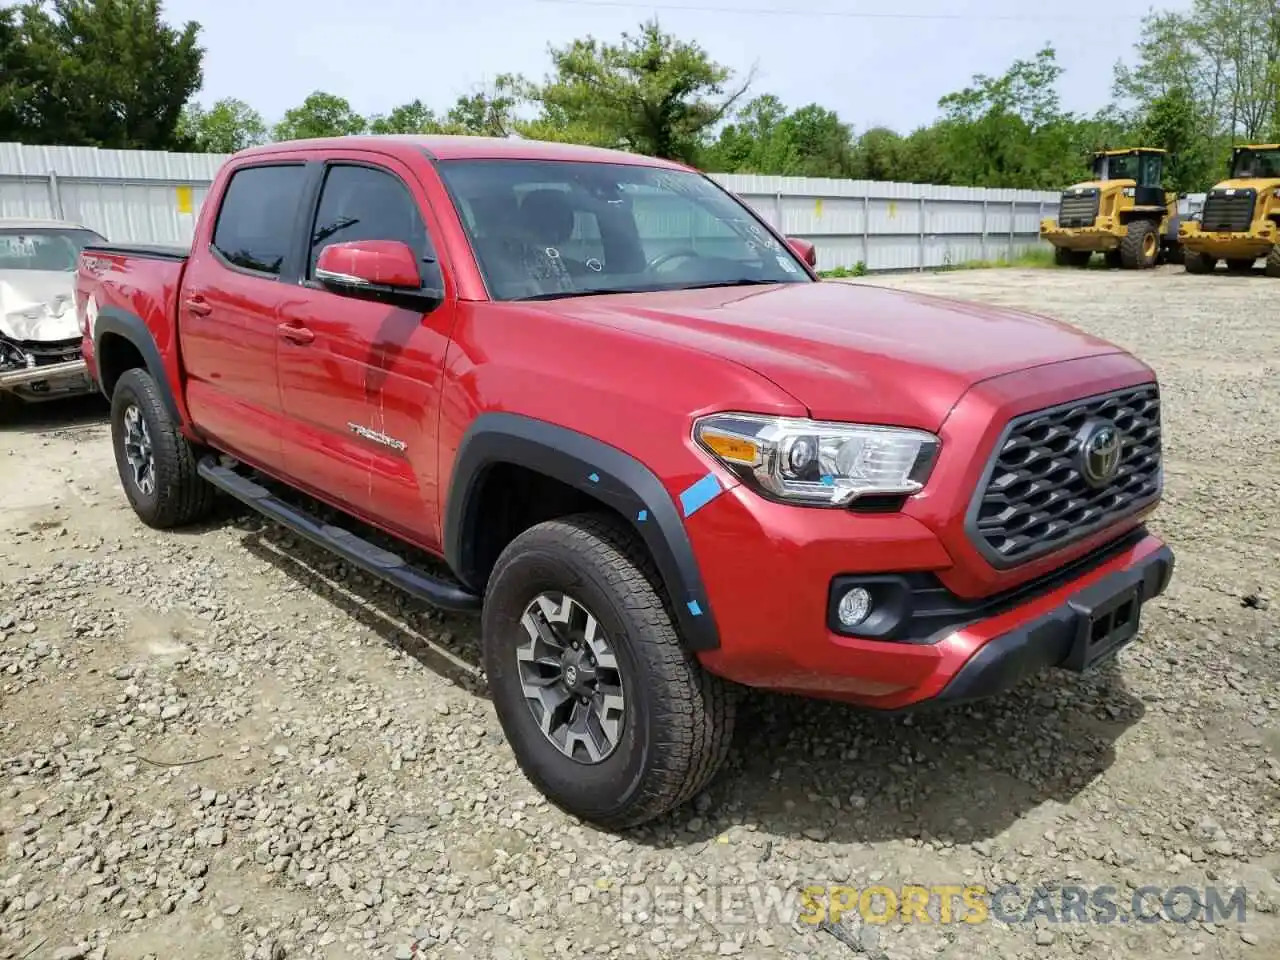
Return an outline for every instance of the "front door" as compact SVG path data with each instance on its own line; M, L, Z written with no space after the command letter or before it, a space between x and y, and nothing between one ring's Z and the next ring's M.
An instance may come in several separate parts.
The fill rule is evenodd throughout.
M329 159L309 232L309 248L301 282L279 313L285 332L279 347L280 396L291 427L285 438L284 457L293 480L330 502L431 549L438 547L436 438L440 387L454 310L427 224L432 221L423 189L411 172L390 159L372 165L364 154ZM336 292L314 281L315 263L327 244L359 240L399 240L418 252L425 286L446 287L446 300L429 314Z
M302 162L273 161L269 164L242 166L231 175L217 211L211 211L212 232L205 228L192 247L176 307L183 364L187 378L186 398L194 423L221 448L270 473L281 474L282 415L277 368L278 305L295 290L294 239L309 172Z

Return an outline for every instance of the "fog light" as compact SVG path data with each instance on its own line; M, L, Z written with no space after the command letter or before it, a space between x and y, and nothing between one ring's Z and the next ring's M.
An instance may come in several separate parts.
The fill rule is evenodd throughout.
M871 609L871 594L863 587L853 587L844 593L839 602L837 614L842 625L847 628L853 628L865 620Z

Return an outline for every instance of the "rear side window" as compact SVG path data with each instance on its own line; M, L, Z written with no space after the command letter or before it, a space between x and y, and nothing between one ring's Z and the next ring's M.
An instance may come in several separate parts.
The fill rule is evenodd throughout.
M213 247L232 266L272 275L279 275L292 242L296 218L306 179L305 166L295 164L246 167L233 174L225 193L214 230Z
M389 172L365 166L332 165L326 175L312 231L308 278L312 275L321 251L330 244L366 240L391 240L405 242L420 258L432 257L432 249L424 223L415 200L401 180Z

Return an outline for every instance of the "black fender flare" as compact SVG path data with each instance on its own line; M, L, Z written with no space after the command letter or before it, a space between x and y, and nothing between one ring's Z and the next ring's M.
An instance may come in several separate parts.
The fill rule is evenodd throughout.
M175 424L183 423L159 351L151 334L144 321L136 314L113 307L103 307L98 314L93 329L94 351L98 367L99 388L109 401L110 399L102 373L102 356L101 345L104 334L119 336L131 344L142 357L147 371L155 382L167 412Z
M443 525L443 540L446 562L463 583L478 594L484 590L483 573L479 570L469 533L479 521L477 496L488 468L501 464L512 464L546 475L581 491L618 512L642 538L653 557L673 608L682 635L690 650L704 651L719 648L719 638L712 610L681 513L658 477L639 461L619 449L568 428L511 413L485 413L475 419L461 441L452 472Z

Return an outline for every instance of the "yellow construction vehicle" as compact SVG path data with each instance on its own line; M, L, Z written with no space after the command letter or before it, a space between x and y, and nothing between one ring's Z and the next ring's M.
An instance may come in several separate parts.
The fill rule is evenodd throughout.
M1266 258L1266 274L1280 278L1280 144L1239 145L1232 152L1229 179L1216 184L1208 193L1198 219L1181 223L1180 237L1185 249L1185 269L1191 273L1209 273L1215 269L1219 260L1226 260L1228 269L1234 272L1249 272L1258 258Z
M1104 254L1109 266L1136 269L1152 268L1160 261L1177 262L1182 254L1179 239L1178 195L1163 188L1163 168L1166 150L1139 147L1099 151L1093 155L1093 180L1068 187L1062 194L1058 220L1043 219L1039 234L1055 247L1055 261L1058 265L1084 267L1096 251Z

